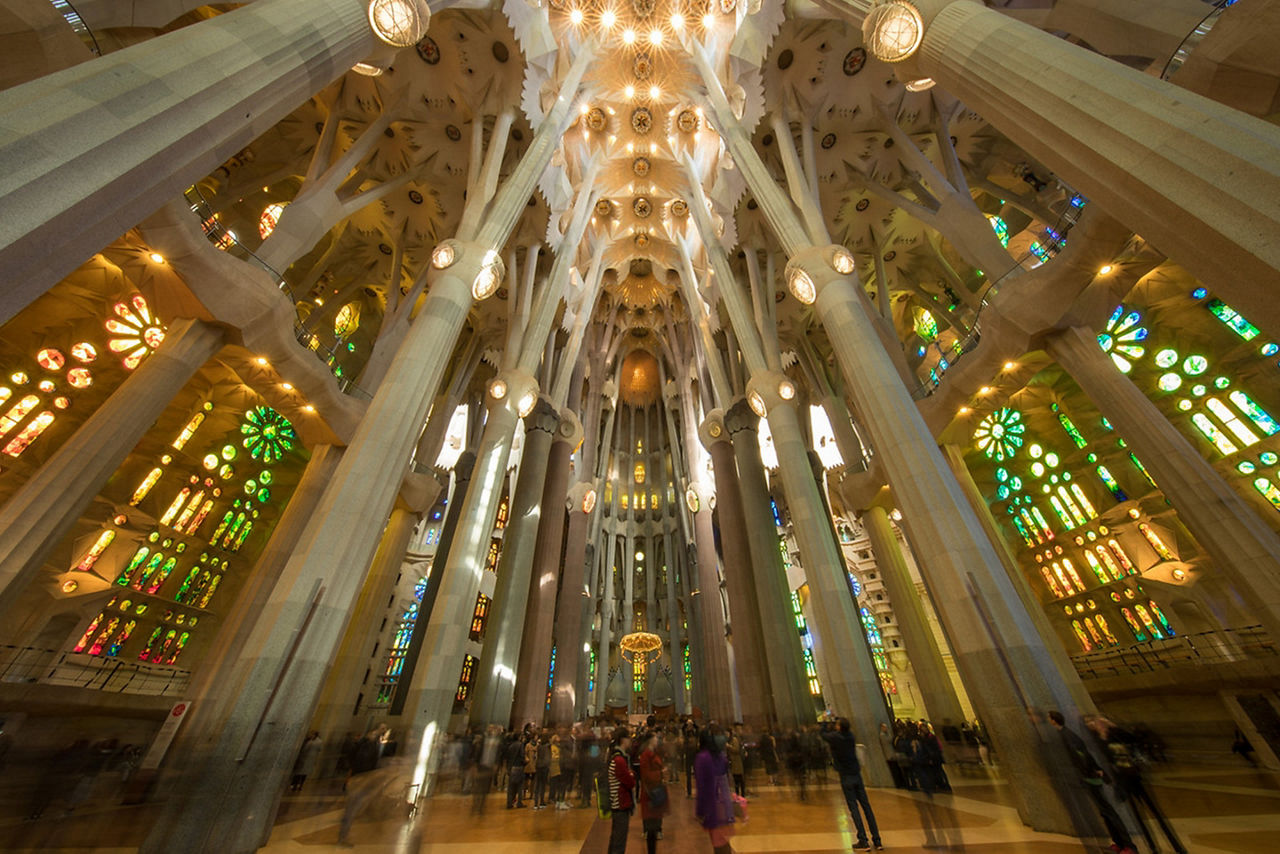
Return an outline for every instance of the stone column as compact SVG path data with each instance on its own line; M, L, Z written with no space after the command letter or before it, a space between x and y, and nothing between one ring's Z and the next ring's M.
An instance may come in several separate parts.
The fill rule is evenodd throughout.
M443 270L434 270L427 300L343 456L286 567L241 656L249 674L219 736L185 757L189 770L140 850L147 852L191 851L252 852L263 844L269 833L285 775L289 772L363 580L363 574L351 568L368 566L405 474L416 441L472 302L472 284L481 273L487 249L455 240L455 262ZM199 804L219 803L220 810L202 809Z
M777 726L786 729L814 722L814 705L804 674L803 654L790 603L791 590L782 563L776 524L771 510L768 486L759 448L758 417L743 399L739 399L725 414L725 423L732 438L741 492L747 539L764 638L764 648L772 689Z
M391 716L402 715L407 703L427 629L437 602L440 588L440 579L451 548L476 461L476 454L468 449L460 455L453 468L453 490L450 496L440 536L432 562L428 583L414 628L403 661L399 685L389 709Z
M725 584L729 599L731 635L734 657L734 667L741 706L742 721L757 730L769 723L774 713L774 692L771 688L771 677L775 676L766 659L767 645L753 572L734 450L722 415L714 410L704 421L699 430L701 440L711 455L716 484L717 512L720 524L720 540L725 570Z
M557 726L573 723L577 703L576 676L580 670L584 639L583 624L585 605L590 599L584 579L589 568L587 564L587 536L591 523L591 515L583 509L582 498L591 487L583 483L569 492L578 497L570 509L564 564L555 609L554 640L557 658L557 666L553 682L552 704L550 721Z
M223 346L223 330L198 320L181 319L170 324L164 341L0 509L0 612L7 608L38 574L43 563L185 384Z
M1079 714L1071 691L1052 668L1053 659L976 518L886 352L878 342L866 295L848 278L837 273L827 259L830 248L812 247L795 252L787 275L793 286L801 272L814 286L816 315L821 319L899 505L927 583L936 600L946 604L939 610L964 684L983 686L972 698L1011 776L1021 818L1038 829L1074 832L1077 826L1063 791L1059 791L1044 757L1050 735L1028 717L1027 706L1059 708L1071 721ZM770 421L774 436L787 435Z
M795 406L777 395L781 374L757 374L748 385L749 392L759 393L767 406L767 414L792 523L810 591L810 600L815 618L809 625L826 657L828 678L823 684L824 697L838 714L849 717L861 742L874 746L881 723L892 723L850 587L845 559L837 546L829 516L811 470ZM881 751L868 749L866 756L867 783L878 786L892 786L892 779Z
M926 22L918 53L901 66L900 76L932 79L1095 202L1189 270L1226 301L1273 335L1280 334L1280 304L1255 283L1280 280L1280 243L1273 238L1280 229L1280 128L1113 60L977 3L936 1L920 3Z
M671 660L673 699L673 709L678 713L686 713L688 709L684 686L682 635L680 621L680 610L675 579L679 570L679 557L676 544L677 538L674 531L669 530L663 533L664 553L666 564L665 592L667 636Z
M704 711L708 719L723 723L734 718L734 708L732 678L728 661L724 614L721 605L712 520L711 502L714 494L696 484L690 488L698 495L698 509L693 513L696 550L696 580L691 581L694 591L692 596L699 629L698 639L705 672L698 675L705 684L706 707Z
M963 709L949 676L934 634L929 624L921 601L888 515L882 507L874 506L862 513L861 520L867 533L903 639L913 672L920 687L929 718L936 725L948 721L957 726L964 718Z
M0 302L0 322L7 320L116 237L260 136L296 107L373 52L379 44L368 25L367 4L358 0L264 0L0 92L0 125L7 130L0 144L0 264L9 283Z
M513 698L517 683L534 679L534 675L517 668L529 597L530 579L542 510L540 504L545 485L549 454L558 423L556 410L546 398L540 398L533 410L525 419L524 447L517 482L511 499L510 518L503 535L503 545L483 649L476 675L477 682L471 709L471 723L482 725L497 724L505 729L513 720ZM540 724L543 715L537 714L536 719L521 717L514 719L519 726L531 719Z
M1109 357L1100 349L1095 332L1075 326L1046 339L1046 351L1066 370L1125 439L1158 484L1183 523L1214 561L1215 568L1231 581L1273 638L1280 638L1280 537L1201 455L1195 447L1133 382L1119 372Z
M371 674L369 684L362 686L361 680L371 661L374 644L380 633L381 619L388 612L388 601L394 594L398 577L411 536L421 518L420 514L398 505L392 512L376 552L313 718L313 725L321 734L330 748L339 743L343 733L361 725L354 717L357 713L355 697L363 691L367 706L377 671ZM391 614L389 620L392 624L401 615Z
M603 584L598 593L600 616L600 624L596 644L597 663L594 690L594 694L590 699L592 709L598 714L607 704L608 690L613 677L611 670L611 653L613 620L616 609L614 585L615 572L614 567L618 536L611 531L605 534L607 538L602 551L603 565L602 564ZM620 664L618 677L623 677ZM617 512L617 502L615 501L613 510Z
M541 503L541 514L536 549L533 556L534 571L530 579L527 599L528 605L520 654L513 716L516 721L543 720L545 711L545 680L542 676L550 662L561 572L561 553L565 538L565 505L568 493L571 454L583 435L576 417L567 409L560 414L560 425L550 451ZM556 670L566 665L562 652L571 660L568 664L576 672L578 656L556 647ZM579 594L581 562L579 558L578 565L577 588L569 592ZM572 556L566 553L565 574ZM571 641L567 646L576 647L581 641ZM581 511L571 516L582 517Z

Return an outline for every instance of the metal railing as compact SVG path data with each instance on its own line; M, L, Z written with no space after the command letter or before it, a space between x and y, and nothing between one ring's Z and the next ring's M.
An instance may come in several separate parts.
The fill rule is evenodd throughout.
M920 400L933 394L941 384L943 376L964 355L975 349L981 340L981 325L983 312L999 292L1002 282L1016 272L1024 270L1033 259L1048 263L1064 246L1069 232L1077 224L1087 202L1085 197L1062 184L1067 193L1065 208L1054 225L1045 229L1044 242L1038 241L1044 256L1030 250L996 278L989 279L981 294L979 304L974 315L974 321L968 333L962 338L955 341L945 350L935 344L939 352L939 359L926 378L912 392L912 399Z
M101 56L102 52L95 35L80 16L74 6L67 0L50 0L51 4L64 18L89 49L97 56Z
M258 267L268 273L281 291L287 295L297 309L298 298L283 275L243 244L239 240L233 231L226 229L197 185L193 185L184 192L184 196L192 212L199 218L203 233L216 247L239 259ZM337 380L339 390L348 395L367 400L372 398L371 394L358 386L352 377L347 376L336 344L327 345L312 331L305 326L302 317L298 315L294 324L294 336L302 346L315 353Z
M1193 51L1200 44L1217 22L1225 10L1235 4L1238 0L1212 0L1213 7L1187 35L1182 41L1167 61L1160 75L1160 79L1166 80L1182 66Z
M185 691L192 672L177 668L62 651L57 649L1 645L0 658L4 663L0 670L0 682L30 684L34 683L75 687L111 693L124 693L146 695L178 695Z
M1280 670L1280 651L1261 625L1192 634L1146 642L1127 647L1105 649L1072 656L1072 662L1082 679L1102 678L1164 671L1184 666L1208 666L1252 660L1271 660Z

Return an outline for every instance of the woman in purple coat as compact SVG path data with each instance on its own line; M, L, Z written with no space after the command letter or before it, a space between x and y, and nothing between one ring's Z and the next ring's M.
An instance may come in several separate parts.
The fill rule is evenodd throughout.
M728 760L710 727L701 732L700 749L694 761L694 774L696 782L695 813L700 823L708 832L715 854L731 854L730 840L734 833L734 811L728 781Z

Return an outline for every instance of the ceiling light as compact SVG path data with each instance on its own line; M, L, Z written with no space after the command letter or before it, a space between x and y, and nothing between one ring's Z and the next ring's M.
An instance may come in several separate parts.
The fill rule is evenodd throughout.
M629 99L633 98L635 94L635 87L631 85L627 85L624 89L624 95Z
M292 391L294 387L288 382L281 383L281 388L286 391Z
M989 386L983 386L978 390L978 394L982 395L986 395L990 394L993 390L993 388Z
M491 397L496 400L501 400L506 396L508 389L507 383L499 378L495 378L491 383L489 387L489 392Z
M631 46L636 40L636 32L632 29L629 28L624 31L622 37L624 43Z
M532 390L528 390L520 399L517 403L517 410L519 417L523 418L528 416L533 410L537 401L537 394Z
M781 399L786 400L792 400L796 394L796 387L790 380L784 379L778 384L778 394Z
M713 21L713 16L709 13L703 16L701 21L703 28L711 28Z
M452 243L447 241L440 244L433 250L431 258L432 264L436 269L444 269L452 265L456 259L456 249Z
M370 25L377 37L388 44L397 47L410 47L418 43L426 33L431 16L431 12L425 0L374 0L369 5L367 14Z
M649 92L649 97L654 100L658 99L661 94L661 89L655 85L650 87Z
M663 39L663 35L661 31L656 29L650 31L648 38L651 45L656 46L661 46Z
M968 406L963 406L958 409L958 415L962 415L961 416L969 414L971 410Z
M308 404L303 407L304 412L313 413L315 412L315 406Z
M748 393L748 403L753 412L762 418L766 417L768 413L765 401L758 391L753 390Z
M148 258L154 263L159 264L163 264L165 260L164 256L159 253L155 252L148 253Z
M257 365L264 367L268 366L268 360L263 357L258 357L254 360Z
M1004 363L1004 370L1008 371L1017 368L1017 363L1012 361L1008 361Z
M601 15L600 21L602 26L606 29L610 28L617 22L617 14L611 9L606 9Z
M1105 275L1110 274L1114 268L1112 264L1108 264L1103 266L1099 270L1099 275Z
M843 275L848 275L854 272L855 266L855 261L853 256L848 250L843 247L836 247L832 254L831 263L832 268L837 272Z
M637 561L643 561L645 556L643 551L638 551L634 554Z
M323 300L320 296L316 296L313 301L318 306L323 306Z
M583 20L583 12L579 9L573 9L570 13L570 20L575 25L581 24Z
M897 62L907 59L919 48L923 35L924 24L919 11L909 4L896 0L887 4L874 7L864 20L862 27L866 49L876 58L886 62Z
M472 289L473 297L477 300L484 300L493 294L497 290L504 271L502 263L496 252L490 250L485 253L482 267L473 282Z
M812 280L803 269L795 268L788 278L788 287L793 296L804 305L812 305L816 298L816 288Z
M905 87L908 92L918 92L925 91L931 88L935 85L935 81L929 77L925 77L911 80L905 83Z
M671 15L670 22L674 30L679 31L683 28L684 20L683 15L677 12Z

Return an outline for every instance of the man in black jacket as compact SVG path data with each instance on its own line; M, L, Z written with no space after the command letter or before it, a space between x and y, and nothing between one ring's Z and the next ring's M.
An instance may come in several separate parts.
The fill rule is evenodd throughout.
M836 732L824 732L823 737L829 746L833 764L839 775L842 789L856 829L857 839L853 850L870 850L873 844L876 850L884 850L875 819L860 772L860 765L856 751L856 741L847 718L841 718ZM865 814L870 831L870 843L858 808Z

